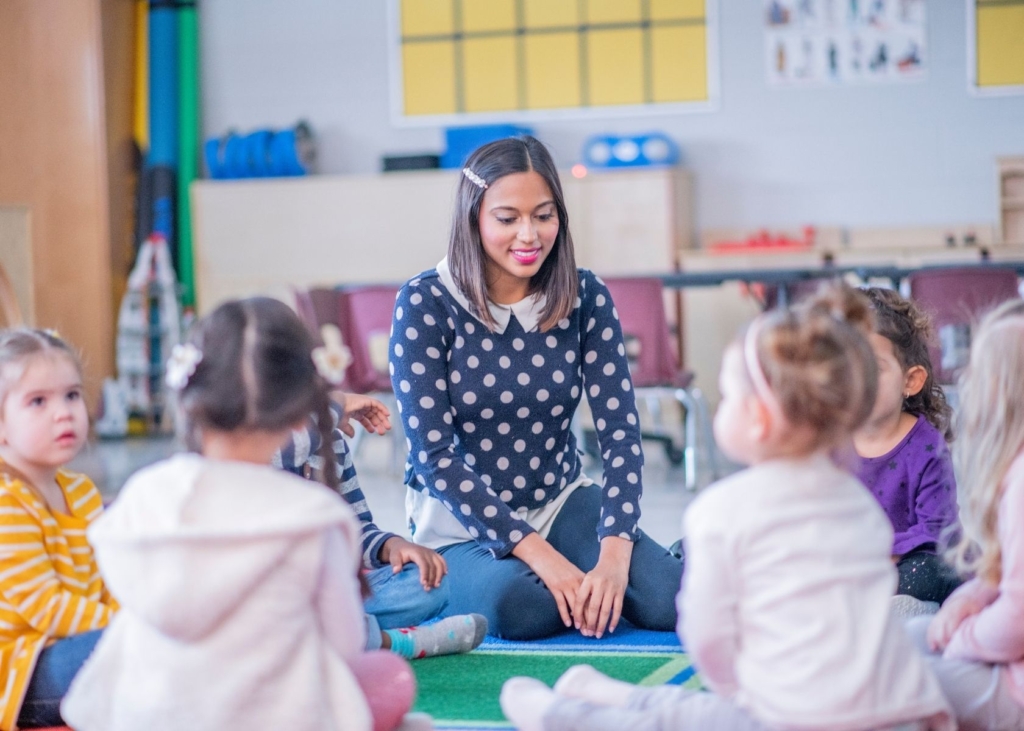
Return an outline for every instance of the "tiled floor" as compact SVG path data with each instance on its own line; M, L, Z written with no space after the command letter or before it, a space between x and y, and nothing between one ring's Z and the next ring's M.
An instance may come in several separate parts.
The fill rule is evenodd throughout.
M684 489L683 468L670 465L661 446L653 441L645 444L646 462L641 527L656 540L667 546L679 537L682 514L695 493ZM131 474L138 469L168 456L182 448L173 438L162 437L109 441L103 440L91 443L70 467L88 474L95 481L107 501L112 500ZM356 463L361 483L377 523L383 529L406 535L404 504L405 488L390 451L393 443L392 439L368 436L363 439L356 454ZM701 458L698 473L702 487L709 481L706 458ZM596 479L601 471L599 465L589 464L586 472Z

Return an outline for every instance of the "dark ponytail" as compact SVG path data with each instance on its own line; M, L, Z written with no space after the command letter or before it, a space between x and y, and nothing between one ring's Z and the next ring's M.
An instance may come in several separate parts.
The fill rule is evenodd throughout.
M239 429L278 431L293 427L315 413L321 439L318 454L322 460L321 481L337 492L339 483L336 462L332 449L333 418L330 410L329 385L318 373L311 356L316 342L296 314L282 302L264 296L224 303L200 321L188 339L203 355L179 394L186 441L190 449L198 452L203 428L229 432Z

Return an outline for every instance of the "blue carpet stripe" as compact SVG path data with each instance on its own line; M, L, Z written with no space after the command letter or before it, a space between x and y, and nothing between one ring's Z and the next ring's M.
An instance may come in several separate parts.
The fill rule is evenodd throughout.
M622 626L613 633L607 634L601 639L583 637L578 631L569 631L541 640L525 642L511 641L488 636L479 648L491 650L513 650L527 652L537 650L546 650L568 652L578 651L623 652L681 652L682 648L679 640L674 632L655 632Z

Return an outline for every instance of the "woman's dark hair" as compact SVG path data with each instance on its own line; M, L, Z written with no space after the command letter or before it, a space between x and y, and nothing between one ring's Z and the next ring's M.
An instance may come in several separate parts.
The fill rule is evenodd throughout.
M926 371L927 376L921 391L903 400L902 410L916 416L922 415L943 435L947 442L952 440L951 416L952 412L941 387L936 381L928 347L933 335L932 319L914 303L890 289L871 288L864 290L875 312L875 332L891 342L897 359L904 373L914 366L920 366Z
M578 294L579 282L568 215L560 182L553 159L544 145L530 135L494 141L479 148L470 155L466 167L489 186L504 176L531 171L538 173L546 182L551 191L558 216L559 228L553 248L531 283L532 291L542 293L546 298L540 325L541 332L549 330L573 311ZM448 253L448 264L456 284L469 301L475 315L492 329L497 325L490 314L485 271L486 261L479 230L480 212L486 189L476 184L465 175L460 175L456 196Z
M224 303L199 321L187 339L202 351L202 358L179 395L186 442L190 450L199 451L202 429L278 431L297 426L311 414L315 414L320 438L319 453L325 467L318 471L324 484L337 491L338 481L331 436L333 421L330 409L329 385L318 373L311 356L315 343L309 331L287 305L275 299L257 297Z

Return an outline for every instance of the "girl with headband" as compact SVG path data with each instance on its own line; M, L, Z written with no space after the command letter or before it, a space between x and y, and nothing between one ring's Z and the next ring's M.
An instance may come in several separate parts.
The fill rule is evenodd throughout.
M710 693L669 686L642 688L608 678L587 665L570 668L551 690L537 679L517 678L507 682L500 697L505 714L523 731L586 731L768 730L954 729L955 725L936 678L889 609L898 574L890 558L892 527L874 498L854 476L833 464L833 452L850 449L852 434L872 410L877 383L875 359L867 338L871 314L868 302L847 287L820 295L800 309L776 311L758 318L726 352L720 378L722 400L714 422L716 440L727 456L751 467L713 485L697 497L685 515L687 569L679 600L679 634Z

